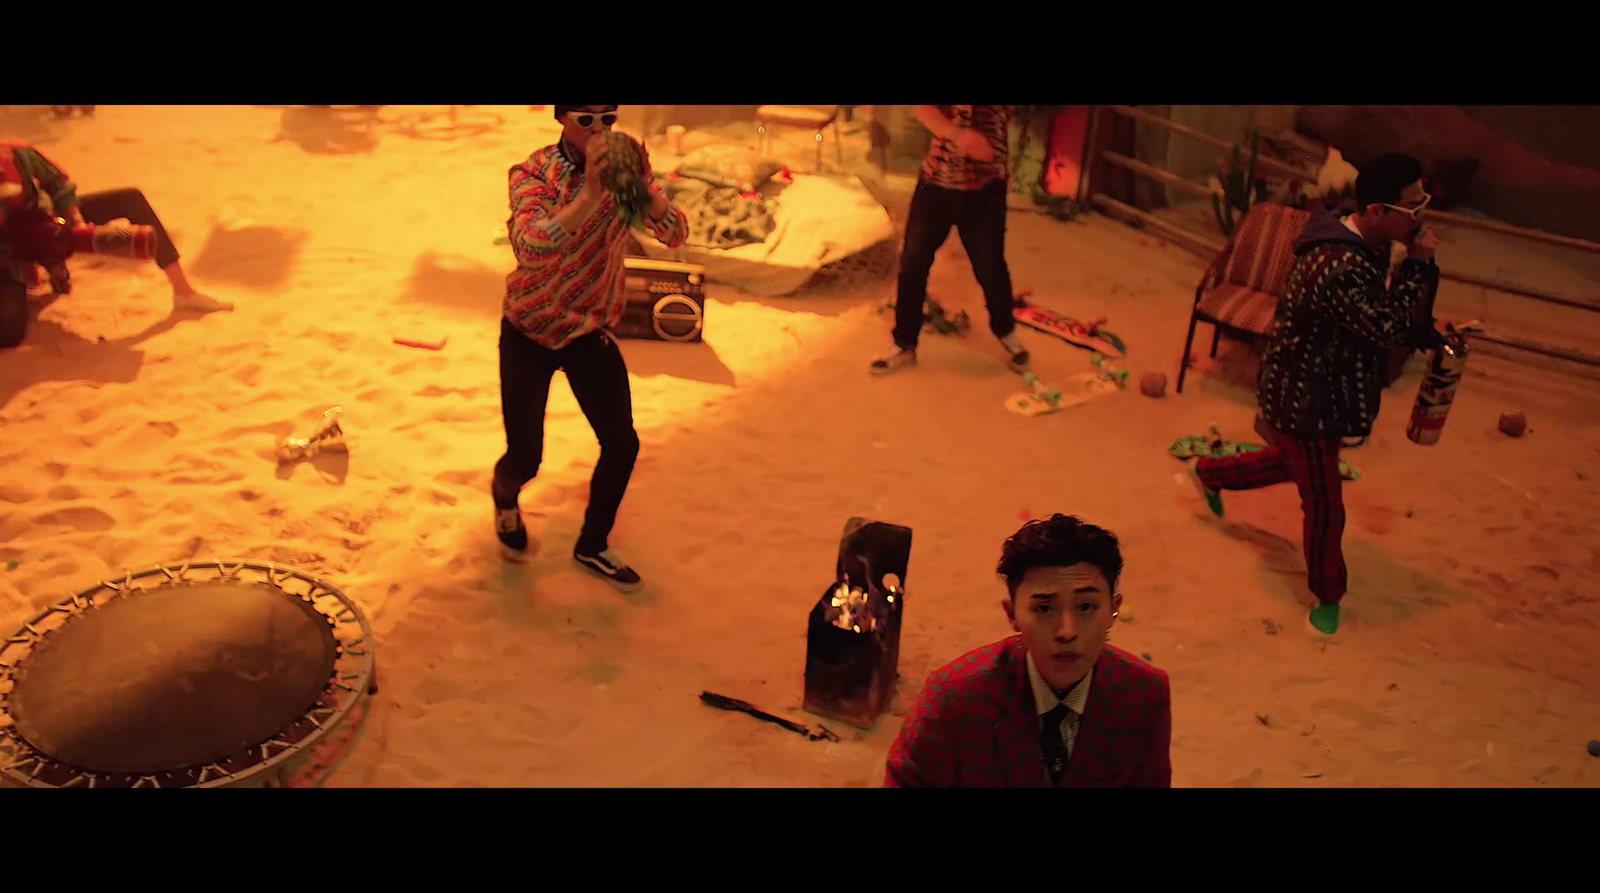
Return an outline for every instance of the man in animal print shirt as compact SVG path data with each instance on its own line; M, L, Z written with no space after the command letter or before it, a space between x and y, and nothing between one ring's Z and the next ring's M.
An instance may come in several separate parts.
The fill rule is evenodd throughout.
M915 364L929 274L937 252L954 227L959 234L985 298L992 333L999 339L1015 371L1026 369L1030 356L1015 334L1014 295L1004 249L1009 171L1009 125L1015 106L917 106L917 118L934 136L913 195L900 262L893 350L871 363L873 374L886 375Z

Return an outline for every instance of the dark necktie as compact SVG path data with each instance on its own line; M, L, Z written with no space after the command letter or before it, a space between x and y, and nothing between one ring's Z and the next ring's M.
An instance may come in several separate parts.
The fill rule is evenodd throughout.
M1062 724L1070 712L1069 708L1064 704L1059 704L1042 716L1042 723L1040 744L1041 752L1053 783L1059 784L1066 771L1069 755L1062 733Z

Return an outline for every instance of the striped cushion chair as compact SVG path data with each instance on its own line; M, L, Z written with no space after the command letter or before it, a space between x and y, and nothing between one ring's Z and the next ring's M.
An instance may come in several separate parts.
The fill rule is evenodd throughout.
M1182 392L1197 324L1200 320L1212 324L1214 333L1210 356L1215 357L1223 330L1248 338L1261 336L1270 331L1294 261L1293 245L1310 217L1308 212L1281 205L1260 203L1251 208L1228 243L1210 265L1198 286L1177 382L1177 393Z

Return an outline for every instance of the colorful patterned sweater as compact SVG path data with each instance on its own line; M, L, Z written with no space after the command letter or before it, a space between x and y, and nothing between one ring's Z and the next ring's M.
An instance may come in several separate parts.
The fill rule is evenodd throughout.
M0 139L0 219L12 211L44 209L57 215L64 215L78 203L76 188L67 173L26 142ZM16 265L12 263L10 248L5 238L0 234L0 270L10 270Z
M585 178L584 157L559 143L539 150L509 171L511 213L507 230L519 268L508 275L503 311L506 318L538 344L557 350L592 331L617 325L623 309L624 261L627 228L618 215L617 202L607 193L594 214L574 233L567 233L555 219L556 213L576 198ZM659 222L646 217L644 231L669 247L680 247L688 233L684 212L670 205L666 218ZM661 184L652 180L651 194L662 194Z
M1263 420L1286 433L1298 436L1366 437L1378 415L1390 350L1422 345L1432 325L1432 304L1440 276L1436 264L1407 258L1386 283L1389 256L1371 247L1332 213L1319 213L1310 220L1294 246L1297 258L1263 352L1257 394Z
M957 126L974 130L985 137L994 151L994 158L988 162L969 159L960 152L953 141L935 137L921 169L920 178L922 182L943 188L964 191L978 190L1009 178L1009 124L1016 106L949 105L935 107Z

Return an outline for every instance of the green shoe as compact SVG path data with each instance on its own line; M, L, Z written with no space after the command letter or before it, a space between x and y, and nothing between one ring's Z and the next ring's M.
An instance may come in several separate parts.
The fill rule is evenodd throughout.
M1188 468L1188 474L1194 485L1197 492L1203 499L1214 516L1220 519L1224 517L1224 508L1220 492L1206 487L1199 476L1197 466L1198 458L1192 458L1187 462Z
M1313 629L1322 635L1331 636L1337 632L1340 620L1340 604L1320 604L1309 612L1308 620Z

